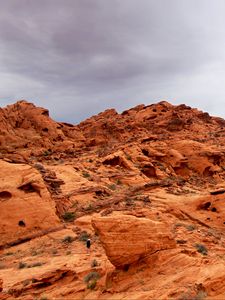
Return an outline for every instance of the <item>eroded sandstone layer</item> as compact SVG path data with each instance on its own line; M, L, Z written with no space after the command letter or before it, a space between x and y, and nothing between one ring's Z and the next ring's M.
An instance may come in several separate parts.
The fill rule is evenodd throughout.
M145 218L138 218L134 216L127 216L121 215L120 218L116 217L104 217L93 219L92 224L96 231L96 233L100 235L100 239L106 252L107 256L113 265L118 268L127 267L132 263L136 263L147 256L163 250L176 248L176 244L169 229L169 225L165 223L155 221Z
M225 120L184 105L175 106L165 101L149 105L139 105L120 114L113 109L107 110L76 125L53 121L48 111L24 100L0 109L0 299L160 299L224 299L225 219ZM91 238L92 245L89 254L85 245L87 238Z
M56 214L55 202L51 198L50 194L47 189L41 176L37 170L28 165L22 164L12 164L4 161L0 161L0 167L1 171L0 176L0 210L1 214L0 223L0 247L19 242L21 240L33 237L45 231L53 230L61 225Z

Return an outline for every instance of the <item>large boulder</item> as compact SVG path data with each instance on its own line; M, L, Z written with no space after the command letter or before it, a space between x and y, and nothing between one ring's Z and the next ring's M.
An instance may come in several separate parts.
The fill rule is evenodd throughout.
M39 172L30 166L25 164L11 164L4 161L0 161L0 210L1 214L0 223L0 247L9 244L31 237L59 226L60 222L56 214L55 205L47 189Z
M99 236L108 257L111 262L115 267L120 268L136 262L145 257L158 251L175 248L176 244L169 230L168 224L151 220L146 218L139 218L129 215L123 215L119 217L114 216L93 218L92 225Z

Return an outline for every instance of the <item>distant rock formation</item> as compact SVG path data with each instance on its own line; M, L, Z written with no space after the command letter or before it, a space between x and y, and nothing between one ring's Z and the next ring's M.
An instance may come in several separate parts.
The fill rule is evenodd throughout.
M225 132L225 121L220 118L214 117L185 105L174 106L165 101L146 106L140 105L120 114L113 109L107 110L82 122L78 125L56 122L50 118L48 110L40 108L29 102L24 100L0 109L0 158L7 158L16 163L30 163L38 157L38 161L57 161L77 157L83 153L96 153L96 157L102 158L103 165L110 167L121 167L127 170L134 171L138 169L146 178L165 178L173 176L181 176L186 180L194 175L207 178L212 176L217 180L225 179L224 171L225 159L225 145L223 139Z

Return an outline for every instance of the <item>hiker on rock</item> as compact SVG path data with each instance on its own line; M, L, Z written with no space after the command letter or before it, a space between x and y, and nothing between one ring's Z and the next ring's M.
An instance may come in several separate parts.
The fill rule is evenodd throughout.
M91 241L90 239L87 239L86 244L87 249L87 253L90 253Z

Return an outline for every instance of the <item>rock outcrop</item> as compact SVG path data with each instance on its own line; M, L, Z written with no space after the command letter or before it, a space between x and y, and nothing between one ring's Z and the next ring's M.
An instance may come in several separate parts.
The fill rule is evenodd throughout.
M113 167L128 172L135 172L144 175L143 180L167 178L169 176L182 177L186 180L198 176L206 183L211 176L215 180L220 181L225 179L224 163L225 145L223 138L225 131L225 121L184 105L174 106L164 101L146 106L141 104L120 114L113 109L107 110L82 122L78 125L56 122L49 117L48 110L38 107L31 103L23 100L0 110L0 158L7 158L16 163L26 162L45 161L55 163L63 159L73 159L84 153L93 155L94 160L99 159L104 166L109 169Z
M50 195L39 172L30 166L23 164L12 164L4 161L0 161L0 166L1 170L0 177L0 210L1 214L0 223L0 247L20 241L52 229L60 225L59 220L55 212L55 204Z
M11 287L9 291L10 295L17 297L21 294L25 292L27 293L29 291L36 290L54 285L55 285L60 282L61 284L66 281L72 282L78 278L77 274L69 269L65 268L60 269L52 270L38 276L38 277L26 280L26 284L23 283L25 282L20 282Z
M10 299L14 297L22 299L38 298L59 299L63 298L76 299L203 299L208 296L217 299L225 299L224 279L225 215L224 201L225 159L225 119L212 117L208 114L184 105L175 106L164 101L146 106L140 105L120 113L111 108L76 125L54 121L50 118L47 110L23 100L0 109L0 293L0 299ZM85 241L89 236L92 242L90 255L86 255Z
M21 155L20 160L26 161L30 156L39 154L40 155L48 156L53 150L61 150L67 148L67 151L74 151L75 144L78 145L80 141L84 140L82 134L77 127L66 123L58 123L50 118L48 110L40 107L36 107L35 105L24 100L21 100L14 104L1 109L0 107L0 150L6 154L10 154L10 158L14 158L12 154Z
M96 232L99 236L108 257L112 264L118 268L120 268L135 263L149 255L163 250L175 248L176 244L174 240L167 224L150 220L146 218L138 218L133 216L121 215L120 218L114 217L108 217L96 218L92 220L92 224Z

